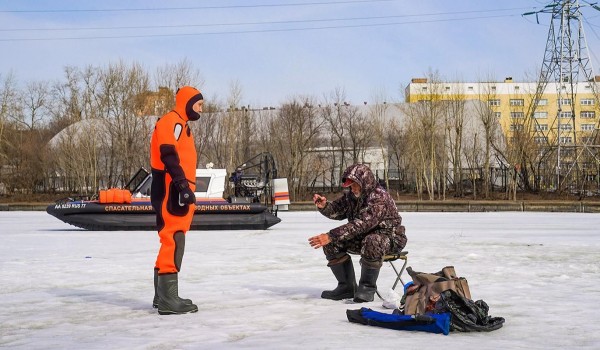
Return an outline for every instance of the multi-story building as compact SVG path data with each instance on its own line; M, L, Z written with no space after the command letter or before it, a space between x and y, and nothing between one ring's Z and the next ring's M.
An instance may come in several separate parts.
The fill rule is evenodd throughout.
M542 144L555 145L559 143L566 145L598 143L600 139L592 140L600 127L600 102L598 97L600 92L600 76L596 76L595 81L563 84L553 83L548 83L543 90L538 92L538 84L534 82L516 82L511 78L507 78L502 82L455 83L433 82L423 78L412 79L405 92L406 102L410 103L422 101L452 99L461 98L467 100L477 100L487 103L497 118L507 139L512 138L517 131L529 130L537 143Z
M424 78L414 78L405 90L406 103L422 102L471 100L489 106L476 112L489 120L490 115L496 119L500 125L507 144L514 146L505 150L505 162L521 172L522 179L535 184L535 188L563 189L567 188L581 192L593 184L596 193L600 190L600 75L586 82L570 82L566 77L562 83L550 82L544 85L533 82L517 82L508 77L502 82L451 83L441 82L432 82ZM530 169L523 169L522 164L528 165Z

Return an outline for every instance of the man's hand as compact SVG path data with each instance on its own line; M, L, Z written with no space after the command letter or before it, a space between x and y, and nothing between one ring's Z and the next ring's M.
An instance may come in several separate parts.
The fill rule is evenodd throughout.
M327 198L318 194L314 194L313 197L313 201L317 207L321 209L325 207L327 202Z
M331 241L328 234L327 233L323 233L316 236L311 237L308 239L311 246L315 249L321 248L322 247L330 243Z
M188 187L187 187L180 191L180 202L183 204L194 204L196 201L195 195L193 191Z
M182 204L194 204L196 201L195 195L194 193L189 186L186 179L185 182L180 182L176 183L176 186L179 192L179 202Z

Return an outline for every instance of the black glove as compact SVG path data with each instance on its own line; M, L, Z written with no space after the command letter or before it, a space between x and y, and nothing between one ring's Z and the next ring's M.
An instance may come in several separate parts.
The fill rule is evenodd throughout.
M194 192L190 189L188 182L187 183L187 180L181 182L175 183L175 184L179 192L179 200L180 204L193 204L197 201L196 200Z

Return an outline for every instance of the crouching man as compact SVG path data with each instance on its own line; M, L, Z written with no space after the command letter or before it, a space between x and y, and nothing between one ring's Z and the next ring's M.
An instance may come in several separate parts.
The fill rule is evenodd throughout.
M313 248L317 249L322 247L329 266L338 282L338 286L334 290L323 291L321 297L327 299L338 300L352 298L356 302L368 302L374 300L374 295L377 290L377 280L382 263L384 255L399 252L405 247L407 240L395 202L388 192L379 185L369 167L363 164L356 164L347 168L343 174L342 181L342 186L351 189L338 199L330 202L325 197L314 193L313 200L320 213L331 219L340 220L348 219L348 223L321 234L309 238L309 243ZM350 254L360 254L361 276L357 287L354 270Z

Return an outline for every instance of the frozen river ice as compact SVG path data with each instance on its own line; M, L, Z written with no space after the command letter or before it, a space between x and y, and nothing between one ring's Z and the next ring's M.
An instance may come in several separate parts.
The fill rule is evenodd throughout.
M458 274L467 278L474 299L482 299L490 305L490 315L507 318L504 327L491 333L452 333L448 336L426 333L397 331L348 323L344 311L365 306L381 312L392 312L382 307L380 300L364 304L319 299L321 291L336 286L321 250L310 249L306 238L339 225L315 212L280 212L281 223L265 231L191 231L188 235L180 282L180 295L194 300L200 308L199 313L174 316L159 316L151 306L153 293L152 274L159 241L155 232L94 232L80 230L63 223L43 212L0 212L0 280L2 301L0 347L19 349L225 349L255 348L266 349L354 349L428 348L461 349L600 349L596 309L600 303L600 215L568 213L401 213L408 237L409 265L416 271L435 272L447 265L454 265ZM378 281L381 290L391 298L392 270L385 265ZM355 270L360 271L355 257Z

